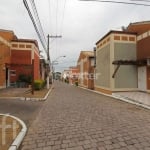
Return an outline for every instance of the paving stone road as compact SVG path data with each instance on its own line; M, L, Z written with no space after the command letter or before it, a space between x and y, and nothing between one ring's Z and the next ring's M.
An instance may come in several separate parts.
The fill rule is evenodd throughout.
M64 83L59 82L55 82L55 87L52 91L47 101L45 101L41 110L35 121L33 123L28 131L21 148L23 150L150 150L150 110L149 110L108 97L101 95L76 87L68 85Z

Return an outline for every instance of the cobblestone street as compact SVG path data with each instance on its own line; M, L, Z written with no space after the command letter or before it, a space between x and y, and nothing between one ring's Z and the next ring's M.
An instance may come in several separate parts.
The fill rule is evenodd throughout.
M30 127L21 147L22 150L88 150L150 150L150 110L127 103L108 97L98 94L73 86L68 85L64 83L59 82L55 82L54 87L48 98L44 103L40 112Z

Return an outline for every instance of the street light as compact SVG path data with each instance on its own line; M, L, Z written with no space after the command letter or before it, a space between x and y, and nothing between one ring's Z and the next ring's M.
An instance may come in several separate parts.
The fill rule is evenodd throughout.
M64 55L62 56L60 56L53 60L51 64L51 68L52 80L52 84L54 80L53 76L54 72L54 65L57 65L58 63L58 59L67 57Z
M54 60L53 60L51 64L53 65L51 66L56 65L58 64L58 59L63 57L67 57L65 56L60 56L58 57Z
M65 54L64 56L60 56L53 60L52 62L54 62L58 60L59 58L66 57Z

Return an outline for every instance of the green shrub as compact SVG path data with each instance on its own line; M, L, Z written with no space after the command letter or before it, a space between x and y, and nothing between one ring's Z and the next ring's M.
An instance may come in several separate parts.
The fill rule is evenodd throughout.
M31 75L21 74L18 76L18 81L20 82L24 82L30 84L31 84L32 80L32 76Z
M45 87L45 81L43 80L35 80L34 83L34 90L40 90Z
M23 74L20 74L18 78L19 81L22 82L27 82L27 75Z

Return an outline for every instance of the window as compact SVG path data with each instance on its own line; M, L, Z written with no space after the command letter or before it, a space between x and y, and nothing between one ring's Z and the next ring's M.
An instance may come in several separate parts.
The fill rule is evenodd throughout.
M18 44L12 44L12 47L18 47Z
M10 70L10 76L16 76L16 70Z
M33 46L29 45L26 45L26 48L31 48Z
M19 44L19 48L25 48L25 45L21 44Z
M147 58L147 66L150 66L150 58Z
M91 61L91 66L94 66L94 58L92 58Z

